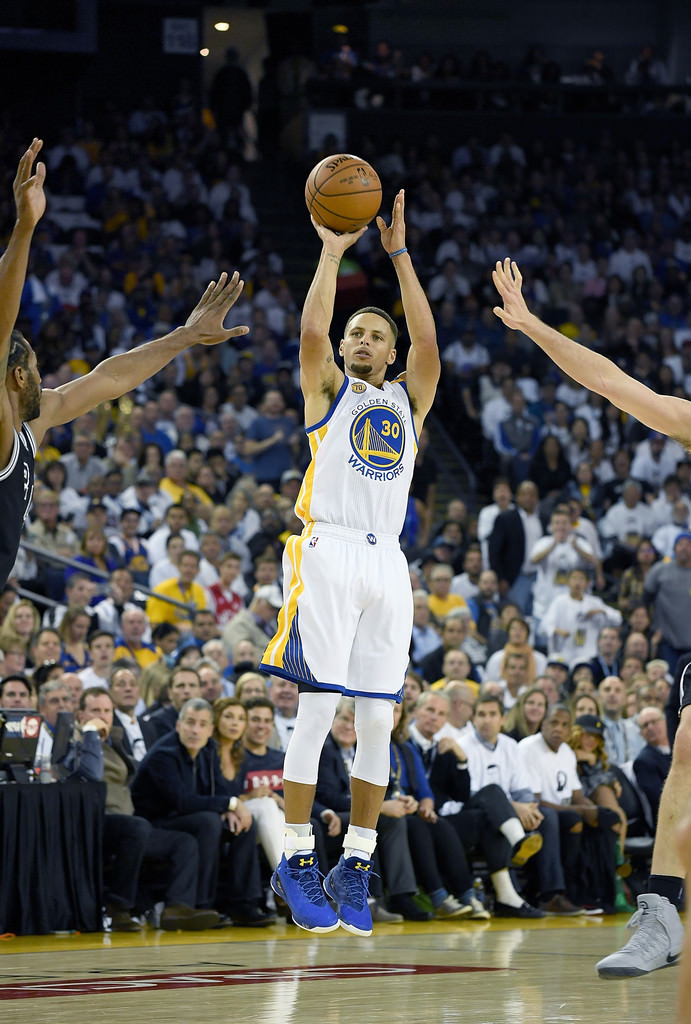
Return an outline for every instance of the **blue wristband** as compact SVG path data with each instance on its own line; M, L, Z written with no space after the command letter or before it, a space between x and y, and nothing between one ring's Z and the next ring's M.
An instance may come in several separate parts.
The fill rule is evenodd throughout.
M394 259L393 258L400 255L405 253L408 252L407 247L404 247L400 249L393 252L389 253L390 258Z

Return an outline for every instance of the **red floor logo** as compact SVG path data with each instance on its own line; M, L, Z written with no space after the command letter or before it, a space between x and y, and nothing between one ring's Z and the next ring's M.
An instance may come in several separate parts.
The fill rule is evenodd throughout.
M216 986L259 984L316 980L329 981L374 977L382 978L409 975L447 974L497 971L503 968L457 966L371 963L248 969L223 971L145 975L127 975L116 977L79 979L60 981L34 981L18 984L0 985L0 1000L30 999L60 996L75 996L146 991L158 991Z

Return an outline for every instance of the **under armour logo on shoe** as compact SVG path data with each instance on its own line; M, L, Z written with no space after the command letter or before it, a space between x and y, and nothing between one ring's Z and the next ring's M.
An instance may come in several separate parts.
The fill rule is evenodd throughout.
M309 858L300 858L299 863L299 867L313 866L314 862L314 856Z
M371 865L368 862L367 864L357 861L353 868L356 870L360 870L366 872L370 870Z

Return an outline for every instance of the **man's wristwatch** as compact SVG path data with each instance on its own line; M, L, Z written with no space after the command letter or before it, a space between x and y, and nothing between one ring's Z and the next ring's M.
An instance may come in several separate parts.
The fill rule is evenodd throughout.
M229 800L228 807L228 811L235 812L238 806L239 801L237 796L232 796Z

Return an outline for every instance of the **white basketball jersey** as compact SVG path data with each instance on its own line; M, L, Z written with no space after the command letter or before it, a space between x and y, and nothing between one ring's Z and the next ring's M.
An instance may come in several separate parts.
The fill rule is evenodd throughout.
M410 401L404 381L385 382L381 389L356 378L347 377L325 419L307 429L312 459L304 478L295 509L302 523L323 522L367 532L374 531L399 536L403 527L417 448L417 440Z

